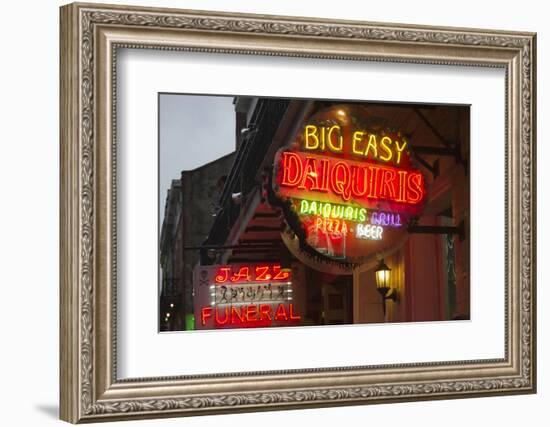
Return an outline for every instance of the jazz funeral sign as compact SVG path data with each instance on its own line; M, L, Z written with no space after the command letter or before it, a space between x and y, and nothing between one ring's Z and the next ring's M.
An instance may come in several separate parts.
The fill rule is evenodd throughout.
M297 312L293 302L292 274L290 269L282 268L280 264L274 263L265 263L261 264L242 264L203 266L197 266L194 271L194 291L195 321L196 329L217 329L255 327L282 326L299 324L301 317Z
M411 217L420 213L426 194L425 176L411 164L409 141L399 132L375 125L364 107L352 105L332 106L316 114L305 124L291 146L282 149L276 154L274 176L274 191L278 198L290 203L292 212L296 215L306 237L306 243L320 253L335 259L354 261L370 253L382 250L405 233L405 226Z

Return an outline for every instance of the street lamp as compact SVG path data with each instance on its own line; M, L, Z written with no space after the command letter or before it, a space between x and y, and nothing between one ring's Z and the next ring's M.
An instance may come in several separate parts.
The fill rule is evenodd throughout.
M376 284L378 292L380 293L382 297L383 308L384 318L386 313L386 300L391 299L392 301L396 301L396 295L395 291L391 287L390 283L391 275L391 270L384 262L382 258L375 271Z

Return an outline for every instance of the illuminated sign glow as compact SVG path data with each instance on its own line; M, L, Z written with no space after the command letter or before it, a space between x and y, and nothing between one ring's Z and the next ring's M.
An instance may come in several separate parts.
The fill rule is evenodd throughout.
M373 201L383 200L414 205L420 202L425 195L423 175L419 171L409 170L402 170L394 167L381 165L373 163L334 159L329 157L288 151L282 151L281 156L281 176L279 182L282 194L294 195L308 193L312 195L316 193L322 194L335 201L349 202L352 198L356 203L373 207Z
M371 224L376 225L394 227L402 227L401 216L399 213L392 213L368 210L365 208L361 208L353 206L340 205L328 202L294 199L295 202L299 203L299 207L294 208L301 215L314 215L328 219L338 219L356 222L364 222L368 220Z
M388 136L371 133L365 130L357 130L352 134L351 141L351 153L355 156L369 158L386 162L395 162L398 166L401 160L401 156L407 145L406 141L393 140ZM325 126L310 125L305 125L303 138L304 140L304 149L309 150L330 151L334 153L342 153L344 150L344 139L342 133L342 129L339 125Z
M234 283L265 282L269 281L273 282L282 281L288 281L290 278L290 269L282 269L281 264L257 264L259 265L231 266L222 266L218 267L215 277L215 282L218 284L229 282Z
M358 224L356 230L356 237L358 238L376 240L382 240L383 228L380 226L376 226L369 224Z
M206 306L201 308L201 325L206 326L209 322L213 322L215 326L219 327L228 326L238 327L263 326L270 326L273 321L278 322L299 322L301 317L295 313L294 305L290 303L287 305L282 303L275 306L268 304L252 304L235 307L235 306L216 307Z
M291 282L287 282L276 284L266 283L259 284L253 283L238 285L229 285L211 286L211 305L236 304L266 302L272 303L281 301L292 300L292 295Z
M376 225L380 225L394 227L400 227L402 226L400 214L391 213L377 212L373 212L371 216L371 224Z
M300 323L301 318L293 303L292 274L291 269L283 268L279 263L263 263L261 264L243 264L208 266L198 266L194 273L194 298L196 325L196 329L239 328L281 326Z
M336 105L320 111L311 117L290 146L280 149L276 156L272 188L279 199L290 202L290 208L296 215L305 233L306 243L321 254L340 260L354 260L386 247L406 232L406 224L412 216L420 214L427 194L424 176L411 161L409 142L401 133L374 124L367 107L355 105Z
M342 205L318 201L301 199L300 204L299 213L303 215L318 215L325 218L342 219L358 222L363 222L366 220L367 210L366 208L362 208L351 206Z

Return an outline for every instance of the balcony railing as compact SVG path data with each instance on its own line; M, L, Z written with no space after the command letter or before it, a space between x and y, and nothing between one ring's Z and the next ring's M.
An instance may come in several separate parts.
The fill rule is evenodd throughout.
M232 195L239 192L245 197L260 184L256 179L261 165L284 115L291 101L284 99L259 99L248 126L250 130L240 146L220 198L219 204L221 208L217 215L208 238L203 244L208 245L220 245L224 243L229 233L239 216L241 205L232 202ZM205 251L201 251L202 263L210 263Z

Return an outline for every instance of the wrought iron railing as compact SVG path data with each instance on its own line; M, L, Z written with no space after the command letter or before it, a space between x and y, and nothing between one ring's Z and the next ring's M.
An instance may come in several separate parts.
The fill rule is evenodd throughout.
M290 103L288 99L260 99L256 106L249 124L249 130L239 149L221 195L219 204L221 208L217 215L208 238L203 244L208 245L219 245L225 243L228 234L238 218L242 205L233 202L232 195L240 193L241 197L245 197L260 184L256 179L265 156L272 143L275 134ZM204 250L201 257L203 263L210 263L209 258Z

